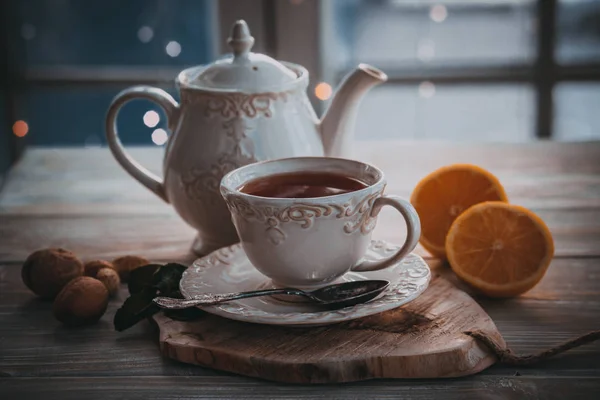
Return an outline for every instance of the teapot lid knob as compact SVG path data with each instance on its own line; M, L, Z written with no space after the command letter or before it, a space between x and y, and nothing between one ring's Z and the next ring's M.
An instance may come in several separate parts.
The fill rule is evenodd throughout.
M243 20L239 20L234 23L232 28L230 36L228 39L228 45L232 48L235 58L247 56L254 43L254 37L250 33L247 23Z

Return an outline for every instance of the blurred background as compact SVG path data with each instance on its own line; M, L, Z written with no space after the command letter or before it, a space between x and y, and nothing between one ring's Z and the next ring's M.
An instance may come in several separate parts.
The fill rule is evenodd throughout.
M388 84L377 87L366 96L359 112L356 136L357 140L418 140L520 142L539 140L576 141L600 139L600 0L168 0L86 1L72 0L17 0L0 2L2 23L0 110L0 175L26 146L105 146L104 119L109 102L121 90L136 83L160 86L178 98L173 78L185 67L208 63L228 51L226 41L231 24L240 17L247 21L256 40L254 51L306 66L311 74L310 97L318 111L322 111L342 77L361 61L381 68L391 77ZM122 138L127 145L163 146L168 136L165 118L158 106L142 100L127 104L118 121Z

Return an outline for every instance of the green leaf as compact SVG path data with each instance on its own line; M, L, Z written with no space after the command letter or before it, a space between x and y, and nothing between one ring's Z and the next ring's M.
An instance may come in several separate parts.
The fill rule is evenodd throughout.
M144 287L149 287L153 285L153 274L163 265L157 264L150 264L137 268L130 272L128 283L128 289L130 294L134 294L142 291Z
M154 273L152 281L153 286L158 289L161 294L162 295L166 296L174 292L179 292L179 283L183 273L187 268L186 266L175 263L168 263L161 267Z
M149 317L160 311L160 307L159 307L151 301L156 297L156 289L147 287L140 291L131 295L117 311L114 318L114 326L117 331L122 331L127 329L136 324L140 321Z
M183 298L179 290L179 283L183 273L188 267L175 263L169 263L165 265L151 264L140 267L131 272L128 284L130 296L116 313L114 319L114 326L117 331L122 331L153 315L162 309L152 301L157 295L178 298ZM166 310L164 314L173 319L185 321L195 319L203 314L202 310L195 308L181 310Z

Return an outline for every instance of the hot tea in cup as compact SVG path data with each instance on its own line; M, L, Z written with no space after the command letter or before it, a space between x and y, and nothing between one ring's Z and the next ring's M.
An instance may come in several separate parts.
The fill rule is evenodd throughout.
M342 194L366 188L367 184L351 177L345 175L327 172L293 172L289 173L284 173L253 179L237 189L244 193L261 197L284 198L306 198L321 197Z
M221 182L221 192L231 212L233 221L248 259L262 273L272 279L276 286L291 286L309 289L325 285L340 277L349 271L368 271L381 269L396 263L412 251L417 244L420 233L420 223L416 211L407 201L397 197L383 194L386 184L383 172L374 166L353 160L319 157L299 157L261 162L245 166L226 174ZM388 259L368 262L363 257L371 240L371 233L375 226L378 213L385 204L397 209L405 219L408 233L404 245Z

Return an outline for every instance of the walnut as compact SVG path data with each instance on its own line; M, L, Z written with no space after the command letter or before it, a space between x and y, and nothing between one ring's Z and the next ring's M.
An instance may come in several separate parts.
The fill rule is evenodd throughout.
M142 257L129 255L117 258L112 261L113 266L118 272L122 282L127 282L130 272L135 269L142 266L149 264L150 262L146 259Z
M53 299L69 281L82 275L84 270L83 263L71 252L61 248L50 248L37 251L31 254L26 260L22 267L22 279L26 286L37 295L47 299Z
M89 261L84 264L84 274L85 276L96 277L97 274L100 269L105 268L109 268L114 269L113 265L110 263L106 261L102 260L92 260L94 261Z
M56 319L68 326L78 326L90 324L97 322L105 312L108 304L109 293L102 282L94 278L82 276L71 281L60 291L55 300L53 306L53 312Z
M98 271L96 275L96 279L102 282L105 286L108 291L110 296L114 296L118 292L121 282L117 271L112 268L103 268Z

